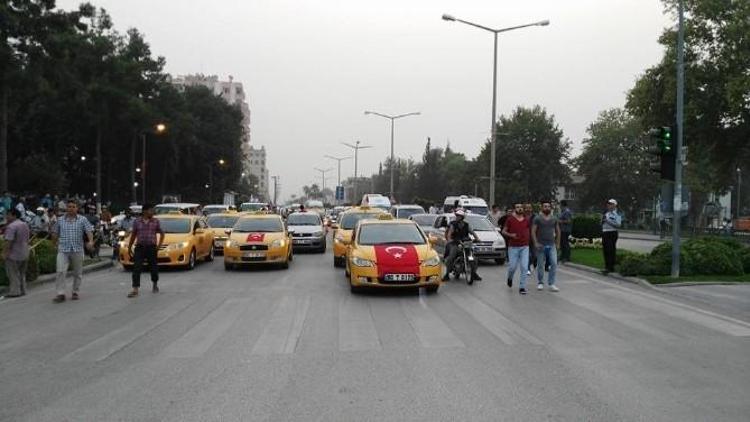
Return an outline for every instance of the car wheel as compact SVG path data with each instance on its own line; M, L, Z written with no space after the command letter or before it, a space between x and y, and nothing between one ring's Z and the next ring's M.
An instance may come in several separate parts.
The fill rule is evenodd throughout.
M350 283L350 290L352 294L357 294L361 293L362 290L361 287L352 285Z
M284 269L289 269L289 260L287 260L287 261L281 264L281 268Z
M192 270L195 268L196 262L196 254L195 249L192 249L190 254L188 263L187 264L187 268L188 270Z
M228 263L224 263L224 267L226 271L230 271L234 269L234 268L233 264Z
M497 265L501 265L501 266L505 263L505 259L501 258L497 258L496 260L495 258L495 262Z
M213 245L212 245L209 250L209 252L205 259L206 262L212 262L214 259L214 249Z
M132 271L133 267L132 265L123 265L123 270L127 272L128 272Z
M434 294L438 292L438 290L439 286L435 285L437 286L430 286L426 289L428 294Z
M333 262L334 267L335 267L339 268L344 266L343 260L339 257L334 257Z
M294 261L293 260L293 251L294 250L290 249L288 258L288 262Z

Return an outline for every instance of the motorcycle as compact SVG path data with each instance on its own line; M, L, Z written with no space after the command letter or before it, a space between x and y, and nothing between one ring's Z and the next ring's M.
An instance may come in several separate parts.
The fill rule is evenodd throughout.
M451 270L458 280L463 276L468 284L472 285L474 281L472 277L472 264L475 260L473 249L473 240L464 240L456 245L459 251L458 255L453 264Z
M94 244L92 249L88 251L88 256L93 259L99 257L99 255L102 243L104 243L104 233L103 229L101 225L97 225L93 231L93 244Z

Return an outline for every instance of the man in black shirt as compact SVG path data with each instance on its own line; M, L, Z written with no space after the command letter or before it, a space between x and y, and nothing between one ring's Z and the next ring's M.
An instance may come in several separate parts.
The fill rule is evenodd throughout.
M471 239L470 234L476 237L465 220L465 212L459 208L455 213L456 219L449 224L446 234L446 246L447 258L445 262L446 268L446 272L442 281L448 281L451 270L455 261L459 254L458 243L462 241ZM476 259L469 262L471 269L471 277L473 281L481 281L481 277L477 273L477 262Z

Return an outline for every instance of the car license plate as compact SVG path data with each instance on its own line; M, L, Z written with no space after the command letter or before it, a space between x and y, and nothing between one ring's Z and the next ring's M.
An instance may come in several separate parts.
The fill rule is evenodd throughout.
M386 274L384 278L386 282L387 281L414 281L416 275L412 274Z
M309 240L303 239L294 239L294 243L297 244L309 244L310 242Z
M257 258L264 257L266 253L262 252L244 252L243 255L244 257L253 258Z

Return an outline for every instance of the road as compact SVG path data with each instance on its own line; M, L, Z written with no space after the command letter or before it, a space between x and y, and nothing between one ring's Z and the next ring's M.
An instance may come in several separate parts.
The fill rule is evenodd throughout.
M342 271L332 267L330 251L327 255L297 255L290 270L224 271L221 261L199 265L193 272L169 271L162 274L161 294L146 292L136 299L126 299L130 275L116 269L85 275L81 301L52 304L52 285L36 288L26 298L0 301L0 380L0 421L383 421L391 420L470 421L596 421L746 421L750 411L750 323L727 315L705 311L677 298L564 268L559 277L560 294L532 291L524 298L504 285L506 267L481 266L485 280L471 287L458 282L447 282L437 294L351 295Z

